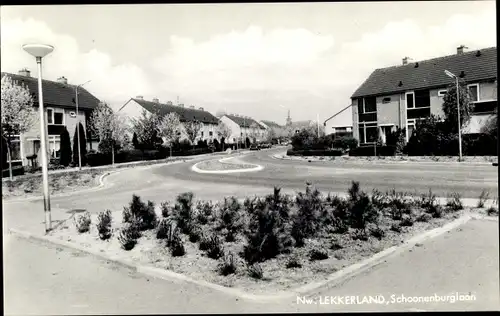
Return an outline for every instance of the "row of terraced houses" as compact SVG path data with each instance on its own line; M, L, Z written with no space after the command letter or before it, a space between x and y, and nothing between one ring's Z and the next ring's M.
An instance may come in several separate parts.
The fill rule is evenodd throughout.
M454 73L467 83L474 104L471 122L466 128L467 133L477 133L481 125L496 111L497 103L496 87L497 73L497 54L496 47L465 52L463 45L457 49L456 54L417 62L410 62L405 58L402 65L375 70L351 96L352 118L352 126L346 126L345 122L335 125L335 119L324 125L326 134L351 132L361 145L380 139L384 141L388 132L398 127L406 128L408 140L418 119L427 117L433 114L442 114L441 106L446 88L454 81L445 75L444 69ZM267 121L258 121L250 117L234 114L225 114L217 118L202 107L186 106L169 102L163 103L156 99L149 101L138 95L128 100L118 111L130 119L139 117L144 109L150 113L154 110L162 115L173 112L179 115L181 122L198 121L204 124L198 136L198 140L211 140L220 138L216 130L220 121L230 127L232 133L225 142L232 143L242 141L247 137L257 140L265 139L270 128L275 127L276 123ZM88 149L97 149L98 140L92 136L88 127L92 111L101 101L84 88L78 88L79 110L77 114L75 107L76 86L69 84L67 78L61 77L57 81L43 80L43 94L47 115L48 149L51 156L55 158L59 156L61 131L66 128L72 136L79 121L83 123L85 129ZM12 155L13 163L28 164L28 157L40 151L40 138L39 123L28 132L14 137ZM35 108L38 104L37 79L31 76L27 69L23 69L18 74L2 73L2 77L6 75L11 76L14 81L27 87L32 94Z

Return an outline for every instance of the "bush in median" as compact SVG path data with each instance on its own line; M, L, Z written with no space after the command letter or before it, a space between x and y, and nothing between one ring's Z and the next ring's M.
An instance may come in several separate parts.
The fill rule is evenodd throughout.
M340 156L344 153L340 150L323 149L317 150L306 149L304 150L296 150L290 149L286 152L288 156Z
M362 146L357 148L349 150L349 156L375 156L375 154L378 156L395 156L396 154L396 146L376 146L376 150L374 146Z

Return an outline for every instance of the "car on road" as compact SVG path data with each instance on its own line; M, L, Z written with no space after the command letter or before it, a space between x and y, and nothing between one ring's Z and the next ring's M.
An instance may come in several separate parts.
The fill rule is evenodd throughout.
M273 146L269 143L262 143L261 145L260 143L260 148L265 149L270 148Z
M259 145L257 144L251 144L250 148L248 149L253 150L259 150L261 149Z

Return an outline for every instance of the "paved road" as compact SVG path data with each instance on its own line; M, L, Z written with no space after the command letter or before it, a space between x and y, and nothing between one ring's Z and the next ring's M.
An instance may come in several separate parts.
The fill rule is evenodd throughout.
M499 291L498 222L472 221L461 228L402 255L335 288L322 290L317 294L308 295L308 299L353 295L384 295L389 301L391 294L410 296L419 295L446 295L451 292L471 292L478 299L473 302L440 303L436 304L356 305L340 305L298 304L296 299L263 304L234 298L218 292L186 283L176 283L139 276L123 268L118 268L92 257L18 239L8 236L4 242L4 274L5 286L4 303L6 315L107 314L226 313L234 314L239 313L367 311L452 310L500 310Z

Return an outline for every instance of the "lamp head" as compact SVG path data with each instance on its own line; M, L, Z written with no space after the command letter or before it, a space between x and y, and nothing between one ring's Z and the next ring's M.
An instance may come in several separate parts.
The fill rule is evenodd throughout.
M456 78L456 76L454 74L447 70L444 71L446 75L452 78Z
M49 45L41 44L25 44L27 45L23 45L23 49L27 52L33 56L37 58L43 58L54 50L54 47Z

